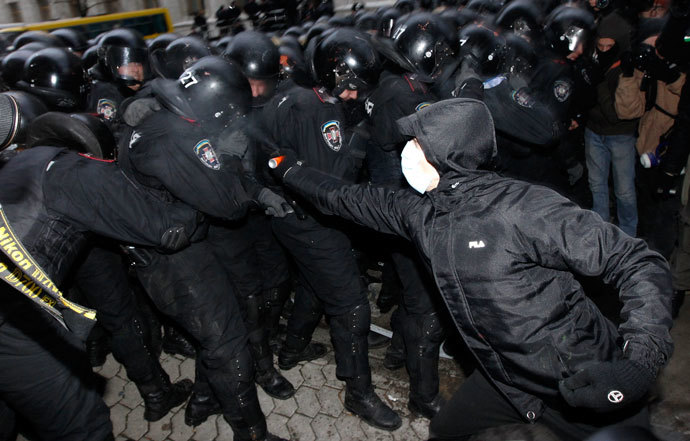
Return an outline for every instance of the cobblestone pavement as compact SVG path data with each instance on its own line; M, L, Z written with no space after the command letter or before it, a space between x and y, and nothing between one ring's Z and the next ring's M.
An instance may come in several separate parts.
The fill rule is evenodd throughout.
M335 378L335 365L332 349L324 358L305 363L283 373L297 389L295 396L287 400L272 399L258 387L259 398L270 432L297 441L329 440L336 441L366 440L371 441L408 441L427 440L428 420L411 416L407 408L408 378L404 369L390 371L381 366L386 348L369 351L374 381L379 396L403 416L403 426L392 433L370 427L343 409L344 383ZM231 429L221 416L215 416L196 428L184 425L184 405L174 409L164 418L154 423L143 420L143 403L134 384L127 380L124 368L109 355L105 364L94 371L106 380L104 399L110 409L116 440L179 441L231 441L233 437ZM690 382L686 379L690 373L690 355L686 354L690 338L690 300L685 306L680 320L673 329L676 351L669 365L660 379L656 402L652 407L652 420L656 434L664 441L690 441ZM520 425L491 430L475 437L475 441L558 441L547 429L537 425ZM459 365L451 359L440 359L441 393L447 398L462 383L464 376ZM161 358L162 365L173 381L185 378L194 379L194 360L163 354ZM323 324L315 331L314 340L325 343L331 348L327 328ZM387 323L388 315L382 316L373 305L373 321L382 326Z

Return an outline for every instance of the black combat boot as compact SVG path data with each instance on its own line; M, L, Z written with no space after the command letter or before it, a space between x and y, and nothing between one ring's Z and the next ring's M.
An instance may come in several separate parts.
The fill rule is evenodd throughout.
M178 354L188 358L196 358L196 349L194 345L187 336L186 336L173 325L167 324L163 326L164 330L164 335L162 344L162 348L165 353L172 355Z
M346 381L345 409L357 415L370 425L385 430L395 430L401 426L402 422L401 418L377 396L372 385L368 354L367 336L370 324L371 311L368 303L355 307L347 313L332 317L330 321L331 329L331 336L334 348L336 361L336 376Z
M672 318L677 318L679 314L681 308L684 302L686 294L686 290L675 290L672 295Z
M404 335L406 351L406 363L410 379L410 390L408 408L415 414L430 419L434 417L440 409L442 402L438 395L439 385L438 363L439 359L439 349L444 336L443 331L438 315L434 313L429 314L411 315L406 316L406 324L404 328Z
M191 395L185 410L185 424L194 427L199 425L206 421L210 416L222 413L221 405L212 393L204 394L194 391Z
M275 368L273 364L273 356L268 343L268 333L264 327L265 321L265 302L261 295L251 295L242 300L246 310L245 324L248 330L249 349L254 360L256 373L255 378L256 383L260 385L268 395L278 399L287 399L295 394L295 390L291 383L280 374Z
M279 353L278 362L280 369L287 370L292 368L302 361L310 361L322 357L326 354L327 350L324 344L314 342L310 343L312 335L322 316L322 309L320 301L308 290L302 289L296 297L294 309L287 326L285 341Z
M184 403L189 395L193 386L193 382L189 379L185 379L173 384L170 381L168 376L162 369L158 369L156 374L152 378L147 381L135 383L144 401L145 408L144 419L148 421L157 421L164 417L171 409Z

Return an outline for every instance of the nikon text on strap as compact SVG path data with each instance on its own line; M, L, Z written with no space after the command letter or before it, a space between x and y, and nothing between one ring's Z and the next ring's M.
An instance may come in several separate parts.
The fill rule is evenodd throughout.
M96 311L68 301L23 246L12 230L4 211L0 204L0 247L7 258L0 260L0 277L5 282L40 306L64 326L83 340L85 340L96 321Z

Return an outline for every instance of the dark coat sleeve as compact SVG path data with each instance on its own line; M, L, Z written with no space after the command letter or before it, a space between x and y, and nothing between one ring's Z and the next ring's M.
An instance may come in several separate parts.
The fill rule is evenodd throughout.
M359 185L349 185L312 168L296 166L289 170L285 177L285 184L305 198L324 214L338 216L383 233L394 234L410 239L409 217L405 214L414 212L415 206L423 201L422 197L405 190L396 190L363 184Z
M618 329L625 342L624 352L628 358L638 361L655 373L666 363L673 349L670 331L672 324L670 305L672 289L670 271L667 263L661 255L649 249L643 240L629 237L617 227L600 219L593 211L580 209L573 203L536 186L527 196L534 203L516 216L515 227L521 240L527 259L541 266L588 276L598 276L618 290L622 307L620 312L621 322Z
M85 158L70 152L56 161L46 173L45 197L50 210L68 219L81 230L93 232L119 241L146 246L160 246L162 237L170 228L182 227L189 238L196 230L198 212L185 204L178 202L168 203L156 198L124 175L116 163L106 162Z

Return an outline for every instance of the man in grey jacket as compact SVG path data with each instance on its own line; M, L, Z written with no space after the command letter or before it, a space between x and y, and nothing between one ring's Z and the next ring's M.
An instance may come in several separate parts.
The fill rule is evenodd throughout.
M470 99L443 100L397 122L401 132L413 138L403 151L401 165L405 176L415 190L397 190L344 184L302 165L289 150L274 170L287 186L299 192L326 214L335 214L383 232L398 234L412 241L430 269L444 301L460 333L480 365L433 420L429 429L434 439L463 439L490 427L521 422L547 424L562 440L583 439L602 427L614 425L649 426L645 398L658 373L672 355L669 268L662 256L649 250L642 240L634 239L589 210L584 210L547 188L500 176L488 170L496 151L493 121L484 103ZM618 327L601 312L585 293L575 275L595 277L617 289L622 305Z

